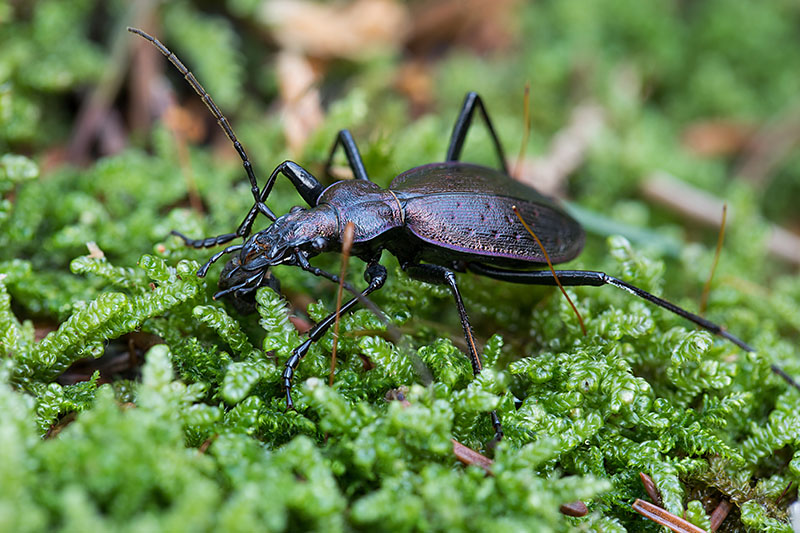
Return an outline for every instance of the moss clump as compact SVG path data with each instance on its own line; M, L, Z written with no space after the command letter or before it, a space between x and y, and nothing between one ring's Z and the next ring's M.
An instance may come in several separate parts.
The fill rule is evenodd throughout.
M603 270L693 310L714 254L689 239L714 240L713 234L685 232L676 216L642 202L637 192L643 176L662 169L727 198L736 214L706 315L758 348L751 354L612 288L570 288L589 329L584 337L568 304L557 293L462 275L459 282L483 351L486 370L473 380L449 291L409 280L386 253L389 281L373 300L390 319L391 328L366 309L342 317L334 385L328 386L332 333L314 345L296 373L296 411L287 411L279 377L290 352L303 340L289 315L320 319L335 308L335 287L296 268L274 268L288 301L265 288L256 294L256 313L245 317L213 297L220 264L203 279L194 275L210 252L185 248L170 229L201 237L235 228L253 200L238 163L220 160L206 147L185 147L166 126L156 126L147 149L132 147L82 168L52 165L53 155L68 140L75 94L120 67L100 43L119 37L101 31L91 2L65 3L52 0L27 9L0 1L0 178L0 413L0 531L181 531L419 530L658 531L658 527L632 512L629 505L644 494L638 472L652 476L667 509L707 528L712 507L723 498L735 505L725 527L747 531L791 531L785 512L800 482L800 394L770 372L772 363L799 377L800 278L767 255L768 221L796 225L796 213L781 201L800 189L798 158L785 157L768 187L730 180L734 155L699 158L677 140L688 123L713 116L759 125L785 113L800 80L796 5L776 0L747 7L734 0L716 0L689 6L628 1L542 2L519 8L519 48L492 60L452 53L432 67L434 113L409 121L404 100L386 90L386 73L395 68L396 57L333 64L326 94L335 94L324 122L297 160L315 171L322 166L336 130L348 126L356 133L370 176L383 185L406 168L441 159L458 103L467 89L481 92L508 147L523 135L517 100L507 88L534 85L532 150L542 151L578 104L590 98L604 109L604 127L567 187L590 232L585 253L569 267ZM268 110L276 80L247 65L265 45L256 28L237 29L221 15L227 8L239 16L256 8L238 0L212 17L186 1L163 6L164 40L182 54L233 121L261 176L286 156L279 123ZM493 456L492 476L455 460L451 438ZM495 157L480 128L471 133L465 151L471 161L492 163ZM279 214L300 200L280 181L268 203ZM497 410L507 436L495 450L485 449L493 434L487 413ZM581 499L589 505L588 516L574 519L558 513L559 504ZM103 16L125 18L125 2L110 2ZM187 207L187 187L200 195L203 212ZM338 272L338 256L315 258L320 267ZM407 402L386 401L387 394L402 388ZM357 285L361 266L353 260L349 279Z

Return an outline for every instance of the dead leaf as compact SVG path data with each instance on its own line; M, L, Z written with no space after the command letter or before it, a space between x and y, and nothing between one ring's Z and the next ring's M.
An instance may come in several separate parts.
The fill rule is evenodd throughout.
M324 118L319 91L315 86L317 75L308 59L299 53L288 51L284 51L278 54L276 65L280 93L283 105L283 123L284 131L290 152L295 155L299 155L309 136L322 124Z
M407 9L403 4L390 0L358 0L346 3L325 4L311 1L278 0L264 2L260 13L261 21L270 27L276 40L283 49L318 57L333 58L363 59L382 53L399 49L409 31L410 19Z
M524 159L517 180L532 186L544 193L559 196L562 192L562 187L568 176L582 165L589 148L599 134L604 121L602 109L595 104L580 104L572 111L568 124L556 134L551 143L547 154L535 159Z
M702 121L691 124L684 131L682 137L682 143L688 149L698 155L709 157L721 156L734 154L742 150L754 132L754 128L748 124L728 120L720 119Z
M436 2L420 2L416 4L413 14L413 28L408 39L407 47L416 55L427 55L438 52L442 49L454 45L467 47L480 53L506 49L514 43L518 19L515 8L519 5L519 0L496 0L489 2L482 0L441 0Z

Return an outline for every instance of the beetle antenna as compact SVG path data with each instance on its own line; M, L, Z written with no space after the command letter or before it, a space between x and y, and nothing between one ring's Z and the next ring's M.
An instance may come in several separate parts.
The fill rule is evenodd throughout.
M156 38L137 28L127 27L128 31L140 36L155 46L175 67L199 96L233 145L241 159L249 181L256 204L262 203L260 199L260 192L252 165L243 146L236 136L228 120L222 113L211 97L188 68L181 62L179 58Z
M587 331L581 315L562 285L556 273L552 263L541 241L524 219L515 204L512 209L517 217L536 242L541 250L553 276L559 288L576 315L584 336L587 336Z
M703 315L706 309L712 281L715 272L718 264L724 239L726 222L727 208L727 204L725 203L722 208L722 214L719 234L716 248L711 270L704 286L699 308L699 313Z

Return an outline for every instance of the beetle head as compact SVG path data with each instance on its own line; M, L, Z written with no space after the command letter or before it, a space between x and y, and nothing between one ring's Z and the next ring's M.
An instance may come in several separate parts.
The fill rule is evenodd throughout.
M254 291L261 286L269 286L277 292L279 285L277 280L269 271L270 267L281 264L296 265L305 264L308 258L316 255L327 248L331 242L337 242L338 223L336 215L331 207L325 205L307 209L296 207L286 214L280 217L266 229L251 236L244 244L239 254L228 262L222 272L219 284L221 290L214 297L232 295L234 300Z
M338 233L338 221L333 209L326 205L322 205L309 209L295 207L288 213L278 218L272 225L248 239L240 253L240 261L242 269L252 272L271 266L282 264L298 264L302 261L297 256L301 253L305 259L312 257L327 249L330 243L334 241Z
M232 304L236 311L243 315L251 314L256 311L255 292L259 287L266 286L280 295L280 283L277 277L266 267L255 277L253 272L242 270L239 255L234 255L226 264L221 273L218 284L219 290L214 298L224 297Z

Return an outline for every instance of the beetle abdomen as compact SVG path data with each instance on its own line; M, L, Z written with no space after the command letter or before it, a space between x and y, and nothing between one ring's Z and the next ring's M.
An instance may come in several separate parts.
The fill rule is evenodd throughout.
M442 193L408 198L405 207L405 225L415 235L427 243L465 254L509 260L506 264L523 263L544 264L545 260L539 246L518 219L512 208L516 205L522 216L538 236L554 264L570 260L580 253L584 240L583 230L573 219L564 213L549 206L533 203L520 199L472 192L468 195L461 193Z

